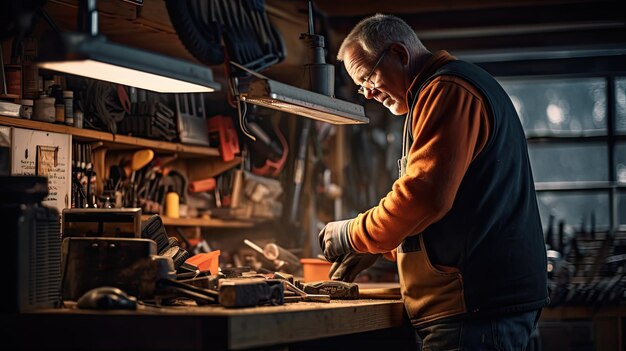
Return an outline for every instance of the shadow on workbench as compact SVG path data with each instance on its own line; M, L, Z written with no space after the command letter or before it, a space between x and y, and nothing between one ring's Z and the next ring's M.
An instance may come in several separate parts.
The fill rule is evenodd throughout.
M413 351L420 350L420 346L414 330L410 325L401 327L384 329L380 330L341 336L320 339L286 345L279 345L271 347L252 350L291 351L316 351L323 350L327 351L338 350L344 351L349 350L376 350Z

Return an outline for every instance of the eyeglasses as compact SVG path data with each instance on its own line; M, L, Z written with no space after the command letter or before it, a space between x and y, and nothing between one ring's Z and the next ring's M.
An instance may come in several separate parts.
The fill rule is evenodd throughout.
M380 56L372 69L358 89L357 92L362 95L365 95L366 90L371 91L375 89L375 84L372 82L370 80L374 72L379 65L382 61L382 60L389 49L385 49ZM368 88L363 85L369 82L371 85L372 83L372 88Z

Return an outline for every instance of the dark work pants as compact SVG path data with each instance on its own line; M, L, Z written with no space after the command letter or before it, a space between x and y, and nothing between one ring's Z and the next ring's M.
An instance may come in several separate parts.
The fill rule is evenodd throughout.
M500 316L491 318L477 319L440 323L421 328L417 328L416 331L422 342L422 351L490 350L507 351L523 351L527 349L533 333L537 326L541 310Z

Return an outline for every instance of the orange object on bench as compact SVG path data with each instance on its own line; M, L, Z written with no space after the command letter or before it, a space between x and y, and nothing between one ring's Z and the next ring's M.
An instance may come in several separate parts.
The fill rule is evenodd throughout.
M222 252L219 250L215 250L207 253L200 253L188 258L185 262L196 266L199 270L204 271L208 270L212 275L218 274L219 266L219 256Z

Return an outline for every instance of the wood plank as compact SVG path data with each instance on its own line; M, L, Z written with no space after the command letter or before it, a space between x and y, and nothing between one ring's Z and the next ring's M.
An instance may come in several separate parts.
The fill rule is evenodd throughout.
M219 219L211 218L206 219L202 218L172 218L164 216L160 216L165 226L186 227L203 227L226 228L249 228L254 226L257 222L249 221L239 221L229 220L227 221ZM151 215L143 215L142 220L148 219Z
M401 302L391 303L387 301L377 303L373 300L358 300L354 302L344 303L340 300L336 300L329 304L300 302L277 307L272 309L284 310L271 313L242 314L235 316L231 316L229 323L229 348L236 349L243 349L295 342L376 330L400 326L402 322L402 314L405 308ZM298 313L290 311L295 307L301 307Z
M244 349L297 342L404 326L404 304L398 300L362 300L333 300L329 303L299 302L276 306L266 306L230 309L218 305L165 307L161 308L140 305L138 311L118 310L81 310L74 307L75 303L68 301L65 308L36 311L19 315L20 323L13 323L22 329L28 328L30 339L28 344L32 349L36 346L51 345L48 340L37 336L49 335L53 329L73 330L73 334L80 334L81 343L73 343L74 347L87 341L90 349L126 349L130 346L136 349L175 349L170 346L157 345L161 338L128 335L128 339L112 338L101 330L114 330L122 326L159 324L168 326L168 335L184 335L185 342L181 345L194 347L188 349ZM67 346L73 339L56 338L54 345L58 347ZM44 327L32 329L33 325L50 325L49 329ZM111 340L126 340L123 344ZM18 334L27 330L17 330Z
M99 33L103 35L111 42L120 44L190 61L195 63L199 63L186 49L178 37L173 27L167 25L163 20L162 10L158 9L159 3L148 5L147 13L155 18L138 17L130 11L136 11L135 5L129 4L124 5L126 13L112 13L105 11L99 11ZM54 0L46 3L45 9L62 31L77 31L77 5L63 0ZM48 31L45 23L38 25ZM124 4L123 0L116 3ZM100 1L97 6L100 10Z
M139 23L163 30L168 31L175 32L172 25L165 3L165 0L153 0L145 2L143 6L139 8L137 23Z
M10 126L29 129L68 134L72 134L77 141L99 141L110 150L115 149L119 150L128 149L150 148L157 152L166 152L177 153L182 157L192 158L193 157L215 157L220 156L219 149L209 147L183 144L140 138L87 129L77 128L61 124L56 124L10 117L0 115L0 125Z
M119 18L130 19L136 18L137 14L137 5L128 2L122 1L99 1L95 2L98 14L103 14L115 16ZM49 2L53 2L65 5L65 6L77 9L81 0L52 0Z

